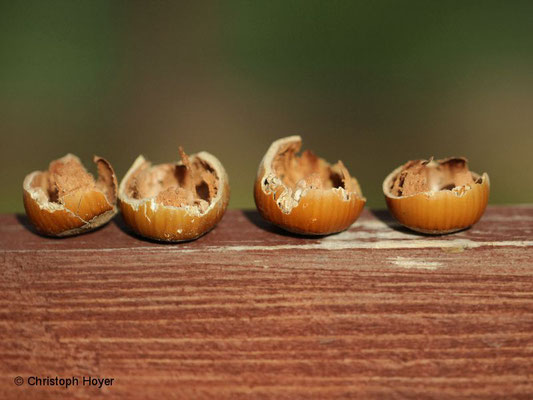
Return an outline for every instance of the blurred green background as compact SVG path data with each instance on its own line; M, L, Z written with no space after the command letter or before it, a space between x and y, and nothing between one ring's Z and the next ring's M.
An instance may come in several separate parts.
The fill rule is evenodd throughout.
M466 155L473 171L490 173L492 186L491 203L521 203L533 201L533 169L531 165L533 141L533 2L475 1L228 1L212 2L190 1L7 1L0 3L0 111L2 195L0 199L0 212L22 212L21 186L24 175L71 151L89 165L93 153L110 159L120 179L140 152L154 162L176 161L178 144L188 152L209 151L220 159L229 173L232 191L231 208L253 207L252 185L259 161L273 139L293 134L303 135L304 145L330 161L342 160L359 180L371 207L384 207L380 182L394 168L409 159Z

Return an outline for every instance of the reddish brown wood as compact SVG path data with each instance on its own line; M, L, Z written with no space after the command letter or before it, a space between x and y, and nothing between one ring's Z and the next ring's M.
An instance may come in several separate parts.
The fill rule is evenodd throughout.
M0 257L2 272L0 280L0 398L91 398L100 392L112 398L278 398L295 399L345 397L376 398L533 398L533 206L491 208L474 228L452 235L437 237L418 236L395 225L384 212L366 212L348 232L324 238L305 238L288 235L262 222L255 212L230 211L215 230L197 241L174 245L144 241L130 234L118 219L99 231L73 238L53 239L41 237L28 230L24 216L0 215ZM113 386L100 388L77 386L71 388L15 386L14 377L94 376L114 378Z

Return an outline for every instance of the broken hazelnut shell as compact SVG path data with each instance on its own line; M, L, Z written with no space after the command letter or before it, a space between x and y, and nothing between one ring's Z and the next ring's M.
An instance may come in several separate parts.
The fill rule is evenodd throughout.
M58 237L75 235L92 230L108 222L117 212L116 200L117 196L117 180L113 169L109 162L102 158L95 156L93 160L97 166L99 176L97 181L86 171L78 157L71 154L67 155L51 163L48 171L35 171L27 175L23 182L23 202L29 220L38 232L45 235Z
M362 211L366 201L362 194L357 180L349 175L348 171L340 161L333 166L307 150L300 156L296 155L302 144L301 136L291 136L274 141L260 163L254 187L254 197L257 208L262 217L281 228L294 233L308 235L323 235L335 233L345 230L358 218Z
M485 173L481 175L469 170L467 165L468 161L464 158L452 157L440 160L417 160L411 161L397 168L384 179L383 190L389 211L399 223L413 230L427 234L443 234L456 232L472 226L481 218L487 206L490 190L489 176Z
M137 158L121 182L119 189L119 204L125 223L141 236L160 241L173 242L193 240L212 230L222 218L228 205L230 192L228 178L224 168L217 158L206 152L201 152L188 157L180 147L181 162L162 164L152 166L142 155Z

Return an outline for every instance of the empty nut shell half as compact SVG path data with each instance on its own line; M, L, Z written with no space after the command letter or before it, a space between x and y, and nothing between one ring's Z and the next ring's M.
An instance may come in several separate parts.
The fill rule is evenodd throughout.
M92 230L108 222L117 212L116 202L117 196L117 180L112 167L105 159L95 156L94 160L98 170L98 178L96 182L91 174L87 172L78 157L68 154L63 157L50 163L48 171L35 171L26 176L23 183L23 202L29 220L39 233L50 236L69 236Z
M467 159L450 157L442 160L418 160L410 161L394 170L383 182L383 190L389 210L394 217L403 225L413 230L428 234L444 234L462 230L476 223L482 216L487 205L490 189L490 183L488 175L484 173L480 175L469 170Z
M254 188L254 198L260 214L268 221L290 232L308 235L324 235L344 231L359 217L366 201L362 194L357 180L351 176L341 161L331 165L309 151L304 151L301 156L296 155L301 148L302 140L298 135L277 140L271 145L260 164Z
M222 219L229 201L229 183L227 175L222 165L217 158L205 151L188 157L180 146L181 162L152 165L141 156L137 158L120 184L119 193L119 203L126 224L141 236L160 241L177 242L195 239L209 231Z

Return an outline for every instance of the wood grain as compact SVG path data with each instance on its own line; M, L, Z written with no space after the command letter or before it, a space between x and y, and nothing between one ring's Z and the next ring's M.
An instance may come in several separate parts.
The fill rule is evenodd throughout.
M85 399L100 394L110 398L174 398L178 399L271 398L295 399L324 398L533 398L533 206L492 207L474 228L453 235L430 237L411 233L394 224L385 211L365 211L359 221L343 234L320 238L303 238L283 233L263 222L255 211L229 211L216 230L194 242L172 245L145 241L134 236L122 224L120 218L96 232L68 239L47 239L32 233L23 216L0 215L0 257L2 272L0 280L0 398L54 398ZM63 377L86 376L115 378L113 386L56 388L13 384L15 376Z

